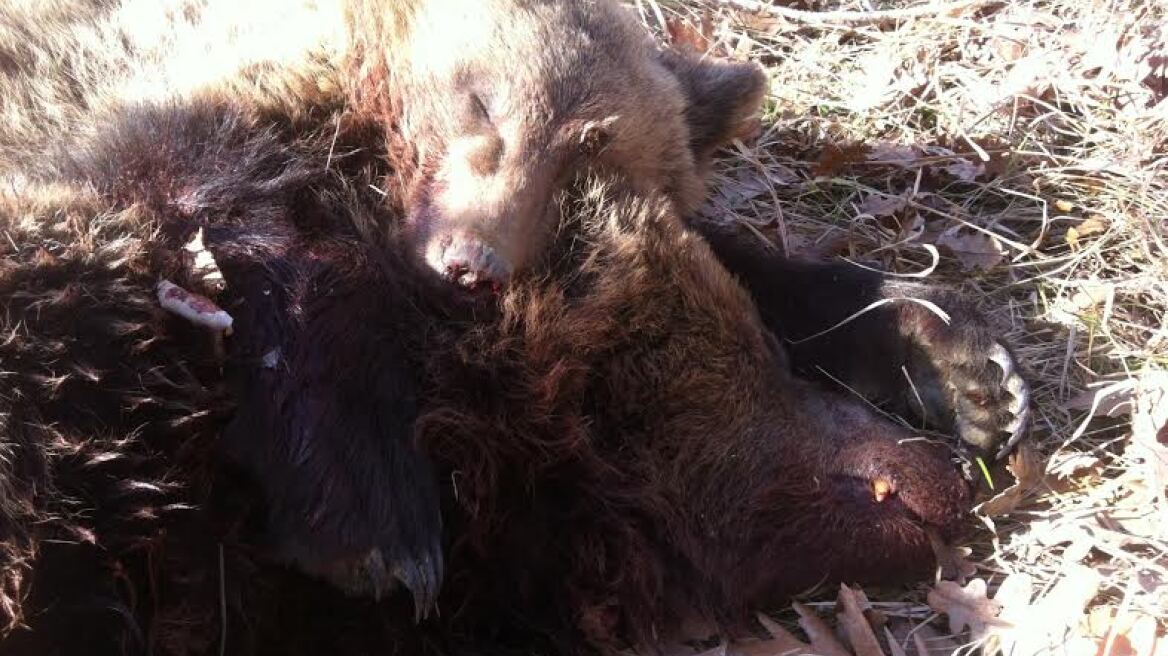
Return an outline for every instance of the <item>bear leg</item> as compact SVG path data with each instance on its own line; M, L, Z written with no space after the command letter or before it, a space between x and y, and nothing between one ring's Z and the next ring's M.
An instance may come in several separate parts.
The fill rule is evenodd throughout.
M896 280L889 276L847 263L808 263L785 258L749 236L734 235L724 227L697 224L720 261L748 288L766 325L783 340L795 371L809 377L836 381L895 412L919 418L928 425L956 433L963 441L1000 459L1027 433L1030 392L1011 349L969 299L944 288Z

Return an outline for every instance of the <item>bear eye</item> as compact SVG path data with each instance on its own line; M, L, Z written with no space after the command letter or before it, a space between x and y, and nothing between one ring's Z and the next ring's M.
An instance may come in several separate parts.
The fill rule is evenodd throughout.
M611 143L612 137L610 130L607 127L607 122L588 121L584 126L580 134L579 146L582 153L587 156L594 156L600 153Z
M480 96L476 93L471 93L470 97L470 101L472 112L476 117L489 123L492 121L491 117L486 105Z

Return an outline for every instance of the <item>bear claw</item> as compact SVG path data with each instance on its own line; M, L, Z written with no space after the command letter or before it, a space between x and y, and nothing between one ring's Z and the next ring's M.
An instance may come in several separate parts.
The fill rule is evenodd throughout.
M1000 386L1013 397L1006 407L1013 419L1002 429L1010 435L995 455L996 460L1004 457L1020 440L1028 429L1030 409L1030 395L1028 385L1018 372L1013 357L1002 344L995 342L990 351L989 359L1003 371Z
M391 574L409 590L413 598L415 610L415 622L428 618L430 611L437 609L437 599L443 575L443 564L439 547L435 544L433 549L416 558L402 560L391 570Z
M1000 445L994 452L994 459L1001 459L1023 438L1029 428L1030 408L1030 388L1019 372L1015 358L1003 344L995 341L986 356L987 360L995 365L1001 373L999 378L988 380L981 376L981 384L975 380L965 380L966 385L951 384L950 388L958 398L954 399L953 421L956 432L963 442L990 451L996 445ZM984 389L995 385L997 389ZM968 387L972 382L973 388Z
M423 553L392 559L382 548L373 548L357 558L336 562L322 569L308 567L309 571L317 573L348 594L383 599L402 585L411 593L415 610L415 622L427 619L432 609L436 610L438 597L444 573L441 546L435 542Z

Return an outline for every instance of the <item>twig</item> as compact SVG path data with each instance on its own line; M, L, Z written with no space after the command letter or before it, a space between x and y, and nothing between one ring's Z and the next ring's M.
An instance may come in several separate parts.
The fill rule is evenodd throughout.
M885 305L899 301L907 301L919 304L935 314L946 325L950 324L951 316L931 301L912 297L887 297L876 301L829 327L811 335L797 339L785 339L786 342L792 345L797 345L817 338L841 327L860 317L870 311Z
M755 0L715 0L719 5L747 12L781 18L803 23L860 25L895 21L950 14L960 10L983 6L999 0L961 0L940 4L929 4L899 9L864 11L852 11L844 10L820 12L796 9Z

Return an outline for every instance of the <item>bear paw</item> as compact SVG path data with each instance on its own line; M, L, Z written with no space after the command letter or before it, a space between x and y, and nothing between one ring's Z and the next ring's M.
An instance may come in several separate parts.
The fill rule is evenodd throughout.
M436 609L437 600L443 578L443 557L441 545L436 541L416 553L402 553L398 550L376 547L354 557L338 558L318 563L302 563L303 568L310 573L323 579L350 595L380 599L385 597L402 585L410 592L414 603L416 621L428 618L431 610Z
M905 403L924 416L926 422L954 432L965 443L1000 458L1007 454L1028 431L1030 415L1030 389L1012 352L979 315L961 301L950 298L948 303L938 303L950 314L948 323L928 310L919 306L905 311L907 322L911 353L904 372L908 380Z

